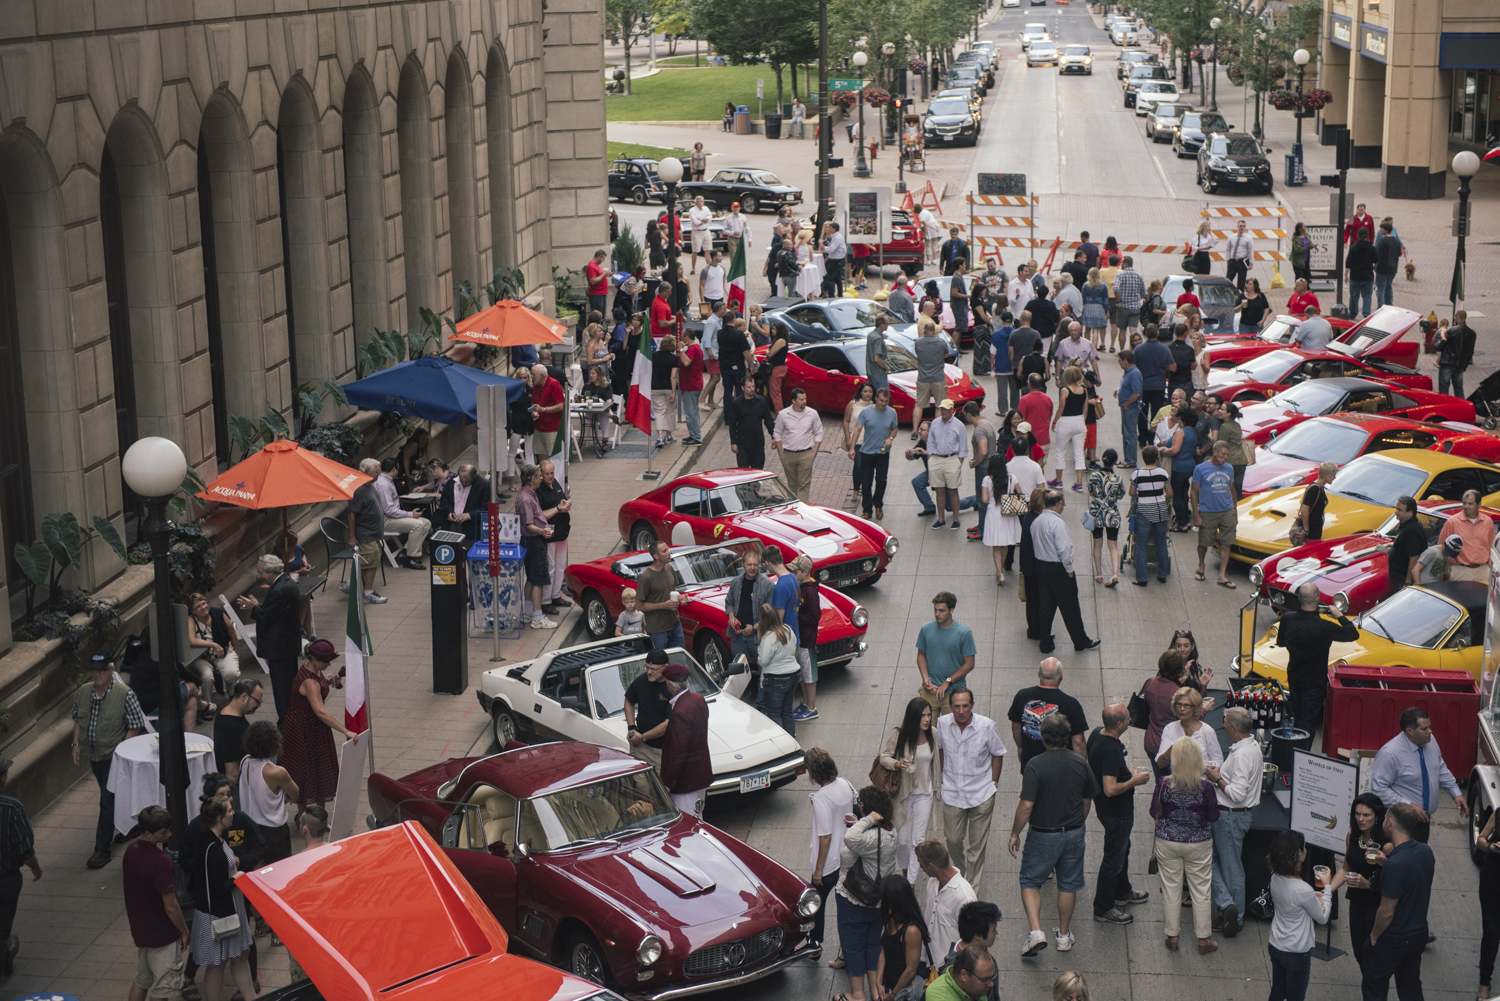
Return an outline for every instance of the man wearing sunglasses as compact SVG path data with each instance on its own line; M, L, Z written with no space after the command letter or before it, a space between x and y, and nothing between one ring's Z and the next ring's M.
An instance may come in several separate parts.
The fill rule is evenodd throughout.
M233 687L230 702L220 711L215 720L213 737L215 750L216 770L224 774L238 787L240 763L244 755L243 738L250 725L248 717L256 712L263 702L264 692L261 682L253 678L242 677Z

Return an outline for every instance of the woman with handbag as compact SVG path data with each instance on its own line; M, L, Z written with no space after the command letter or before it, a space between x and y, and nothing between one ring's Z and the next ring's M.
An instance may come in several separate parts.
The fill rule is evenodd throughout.
M1316 482L1306 488L1294 523L1289 532L1289 540L1294 548L1307 542L1321 539L1327 502L1327 486L1333 482L1338 472L1338 466L1332 462L1323 462L1319 464Z
M1119 456L1114 448L1108 448L1103 454L1102 468L1090 471L1088 483L1088 516L1090 523L1085 525L1093 534L1093 565L1096 581L1110 588L1118 586L1119 547L1118 540L1121 519L1118 503L1125 495L1125 487L1122 478L1114 469ZM1101 569L1106 534L1110 553L1107 565ZM1104 569L1110 578L1106 583Z
M1088 392L1083 386L1083 369L1070 367L1064 370L1062 378L1064 388L1061 402L1051 421L1052 441L1052 464L1054 471L1053 484L1061 485L1065 452L1072 451L1075 480L1072 490L1082 493L1085 466L1084 455L1084 441L1086 434L1085 408L1088 401Z
M1162 735L1166 726L1176 718L1171 707L1173 700L1182 683L1184 664L1181 655L1169 650L1159 656L1157 674L1145 683L1140 693L1149 710L1149 721L1143 741L1143 745L1152 764L1153 771L1158 778L1166 772L1156 762L1162 747Z
M892 798L892 823L896 833L896 859L908 881L915 881L919 868L914 849L926 836L932 808L933 794L937 786L936 747L934 739L932 707L922 698L916 696L907 704L902 724L891 730L871 772L871 782Z
M1295 279L1304 281L1310 285L1311 275L1309 260L1311 241L1306 232L1306 224L1298 221L1295 226L1290 242L1291 246L1289 257Z
M874 785L860 789L855 811L858 817L845 834L840 856L840 882L835 892L838 897L838 929L849 981L849 993L837 997L834 1001L865 1001L867 979L871 998L881 997L877 972L881 949L880 885L885 876L897 873L895 838L886 839L885 835L892 833L890 796Z
M1108 325L1108 316L1110 289L1100 279L1099 268L1095 267L1087 271L1087 280L1081 291L1083 306L1082 319L1085 339L1091 341L1097 350L1104 350L1104 339Z
M1027 505L1024 489L1019 484L1013 483L1005 460L998 454L990 457L986 465L986 474L980 484L981 496L978 501L988 505L982 538L982 543L991 548L997 586L1004 586L1006 582L1004 567L1011 557L1011 547L1020 542L1020 515L1026 511Z
M1218 241L1212 234L1210 221L1204 218L1187 244L1188 254L1191 260L1183 260L1184 269L1199 275L1209 275L1211 270L1210 253Z
M192 920L191 949L193 960L204 969L203 997L216 1001L221 997L226 965L243 998L257 998L247 955L254 938L243 897L233 884L237 869L234 854L224 836L235 813L228 799L217 796L204 801L200 810L204 830L192 856L181 859L193 899L195 912Z
M1165 905L1165 948L1178 951L1182 893L1184 880L1191 896L1194 925L1200 955L1217 950L1219 944L1211 938L1212 904L1210 897L1213 864L1212 825L1220 816L1215 788L1206 778L1201 744L1190 737L1181 737L1171 744L1163 758L1171 757L1171 775L1158 780L1150 807L1150 816L1156 821L1153 851L1159 866Z
M895 1001L919 1001L924 996L927 976L933 969L928 931L911 884L901 874L886 876L882 881L880 911L882 924L881 951L877 966L877 980L880 985L880 998Z

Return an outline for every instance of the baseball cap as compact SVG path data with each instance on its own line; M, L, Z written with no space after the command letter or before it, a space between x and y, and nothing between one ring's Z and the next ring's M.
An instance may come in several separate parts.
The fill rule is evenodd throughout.
M109 653L105 650L98 650L91 655L90 662L90 670L109 670L112 662Z
M1457 535L1452 535L1444 542L1444 547L1449 556L1455 556L1460 553L1463 547L1463 539Z
M653 649L646 654L646 663L653 665L664 665L668 663L668 658L666 652L662 650Z
M1022 422L1016 426L1016 430L1018 434L1029 434L1033 431L1031 425L1027 422Z
M938 404L939 409L950 410L950 411L954 409L954 402L950 399L945 399Z
M679 663L669 663L663 670L663 675L665 679L675 682L683 682L687 680L690 673L688 668L685 664Z

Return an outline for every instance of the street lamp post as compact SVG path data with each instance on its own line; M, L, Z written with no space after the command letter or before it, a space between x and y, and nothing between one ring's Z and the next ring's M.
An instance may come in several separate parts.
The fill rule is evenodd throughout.
M1311 58L1309 51L1299 47L1292 56L1297 67L1297 83L1296 92L1297 102L1295 114L1296 124L1296 154L1300 160L1302 141L1302 120L1304 116L1302 105L1302 100L1304 89L1305 69Z
M1468 212L1471 179L1482 164L1479 156L1471 151L1465 150L1456 154L1452 162L1452 168L1459 178L1459 192L1458 215L1455 226L1457 238L1454 275L1450 288L1450 301L1457 311L1465 296L1463 273L1466 259L1465 239L1467 234Z
M1210 111L1218 112L1216 99L1217 85L1217 60L1218 32L1222 24L1222 19L1215 17L1210 20L1210 26L1213 32L1213 77L1211 85Z
M885 145L889 146L898 143L898 117L895 110L894 101L897 91L893 58L897 49L893 42L885 42L882 47L882 53L885 57L886 75L888 85L885 117L887 124L884 134Z
M819 74L818 109L819 120L818 137L817 211L815 215L814 232L821 233L823 224L828 217L829 205L832 195L832 180L829 163L832 151L831 119L829 114L827 37L828 33L828 0L819 0L818 70Z
M130 445L121 462L121 474L127 486L147 503L147 516L144 528L154 560L154 598L157 619L156 642L152 652L158 663L160 701L158 723L161 784L166 790L166 806L172 816L173 848L178 846L187 826L187 770L182 706L178 686L175 629L169 561L170 545L170 524L165 514L168 501L181 485L188 466L182 450L170 439L147 436Z
M680 159L674 156L667 156L658 163L658 177L666 184L667 194L667 230L669 271L673 272L675 282L675 266L679 251L677 235L675 231L675 204L677 185L681 180L684 172Z
M867 178L872 175L866 158L864 120L864 68L868 60L867 54L862 50L858 50L853 54L852 61L857 70L859 83L858 141L856 155L856 164L852 175L857 178Z

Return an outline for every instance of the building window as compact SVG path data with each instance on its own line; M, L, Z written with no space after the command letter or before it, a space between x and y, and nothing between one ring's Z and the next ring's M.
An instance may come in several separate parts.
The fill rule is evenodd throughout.
M298 388L297 348L294 319L291 268L292 264L290 227L288 213L285 160L281 135L278 130L276 142L279 211L283 259L282 263L285 304L285 319L287 343L289 383L292 391L294 434L303 416Z
M24 388L16 311L9 224L4 198L0 196L0 540L9 580L19 583L24 577L13 556L16 543L30 544L34 536L34 519L29 469ZM17 601L25 590L17 585L12 591L12 621L18 616ZM24 600L18 611L24 613Z
M106 144L103 154L100 173L100 204L101 238L103 246L113 374L113 396L117 426L118 455L122 456L138 437L135 385L133 370L133 353L130 323L120 189L110 146ZM122 479L121 486L127 545L134 543L139 523L140 503Z
M1476 146L1485 145L1490 134L1500 129L1500 85L1500 73L1491 71L1454 69L1450 106L1450 140Z
M230 456L220 302L215 250L215 237L211 177L204 137L201 131L198 137L197 173L202 257L204 272L204 284L216 457L220 473L228 468Z

